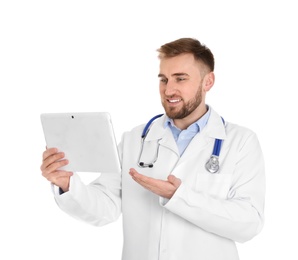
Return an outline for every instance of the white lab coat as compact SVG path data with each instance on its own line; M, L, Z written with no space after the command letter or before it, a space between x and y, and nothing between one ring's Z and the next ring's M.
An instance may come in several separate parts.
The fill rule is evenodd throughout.
M263 216L265 188L264 163L259 143L255 133L250 130L227 122L225 128L219 115L211 108L211 113L207 125L200 133L196 135L180 158L177 147L170 129L163 127L165 118L164 116L154 122L147 136L141 161L151 162L157 150L157 141L159 144L158 159L153 168L138 168L137 163L141 142L141 135L144 125L135 128L131 131L124 134L119 149L122 165L122 174L103 174L90 185L85 186L76 174L71 178L70 191L55 197L60 208L75 217L94 225L104 225L117 219L122 212L123 220L124 243L123 248L123 260L228 260L235 260L239 259L234 241L243 242L249 240L259 233L263 226ZM141 173L159 179L166 179L169 174L173 174L182 180L182 184L171 199L167 200L156 195L145 189L135 182L128 173L131 167L135 168ZM220 155L220 169L218 173L212 174L205 169L205 164L212 153L215 138L224 139Z

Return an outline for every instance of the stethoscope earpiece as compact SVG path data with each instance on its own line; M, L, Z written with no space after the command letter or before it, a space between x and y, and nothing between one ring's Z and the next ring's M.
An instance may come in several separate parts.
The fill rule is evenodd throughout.
M149 167L147 168L151 168L155 165L152 163L146 164L143 162L139 162L138 165L139 167L144 168Z

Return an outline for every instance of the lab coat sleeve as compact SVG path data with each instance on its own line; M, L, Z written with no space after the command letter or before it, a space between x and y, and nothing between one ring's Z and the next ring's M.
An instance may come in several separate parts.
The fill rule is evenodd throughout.
M217 198L205 192L199 192L195 191L183 183L177 190L172 198L163 205L166 209L187 220L204 230L238 242L244 242L249 240L259 233L263 227L264 217L263 211L264 209L265 185L264 164L263 157L259 143L254 133L247 138L245 143L239 152L231 186L226 198Z
M77 174L74 174L71 178L69 191L57 196L56 192L55 199L57 204L62 210L71 216L93 225L100 226L107 224L116 220L119 216L121 212L121 178L120 173L114 174L111 173L107 174L102 173L98 179L87 185L82 182Z

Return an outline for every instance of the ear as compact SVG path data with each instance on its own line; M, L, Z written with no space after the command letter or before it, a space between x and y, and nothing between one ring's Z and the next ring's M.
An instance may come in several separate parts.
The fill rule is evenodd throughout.
M211 89L214 84L215 80L215 76L213 72L208 72L210 73L206 74L203 80L203 89L206 93L207 92Z

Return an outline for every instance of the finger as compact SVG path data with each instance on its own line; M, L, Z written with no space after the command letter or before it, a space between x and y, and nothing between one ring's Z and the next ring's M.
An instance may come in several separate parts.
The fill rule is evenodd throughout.
M129 174L132 176L139 174L138 175L140 174L133 168L132 167L129 171Z
M148 177L141 174L136 171L135 169L131 168L129 171L129 173L135 181L139 182L137 183L143 182L147 182L148 178Z
M50 156L58 152L58 149L56 148L47 148L43 153L42 157L43 161L46 159Z
M137 173L139 172L135 172L131 174L133 179L139 183L141 184L154 185L154 184L156 181L156 180L150 177L148 177L144 175Z
M69 162L69 161L65 159L66 160L61 160L53 162L54 163L48 164L44 163L41 167L43 177L44 176L45 177L50 174L50 173L55 172L60 168L68 164Z
M181 184L181 179L178 178L173 175L169 175L168 178L167 178L170 183L174 185L175 188L176 186L176 188L180 186Z
M157 193L158 189L159 191L159 186L157 185L152 185L154 184L141 180L143 179L132 177L133 179L134 180L140 185L144 188L150 191Z
M59 153L55 153L50 155L44 159L40 168L42 171L47 168L49 168L47 167L57 161L64 161L62 160L65 156L66 155L62 152L57 152Z
M143 186L148 184L147 183L147 182L145 178L143 178L143 176L137 173L133 174L132 175L132 179Z

